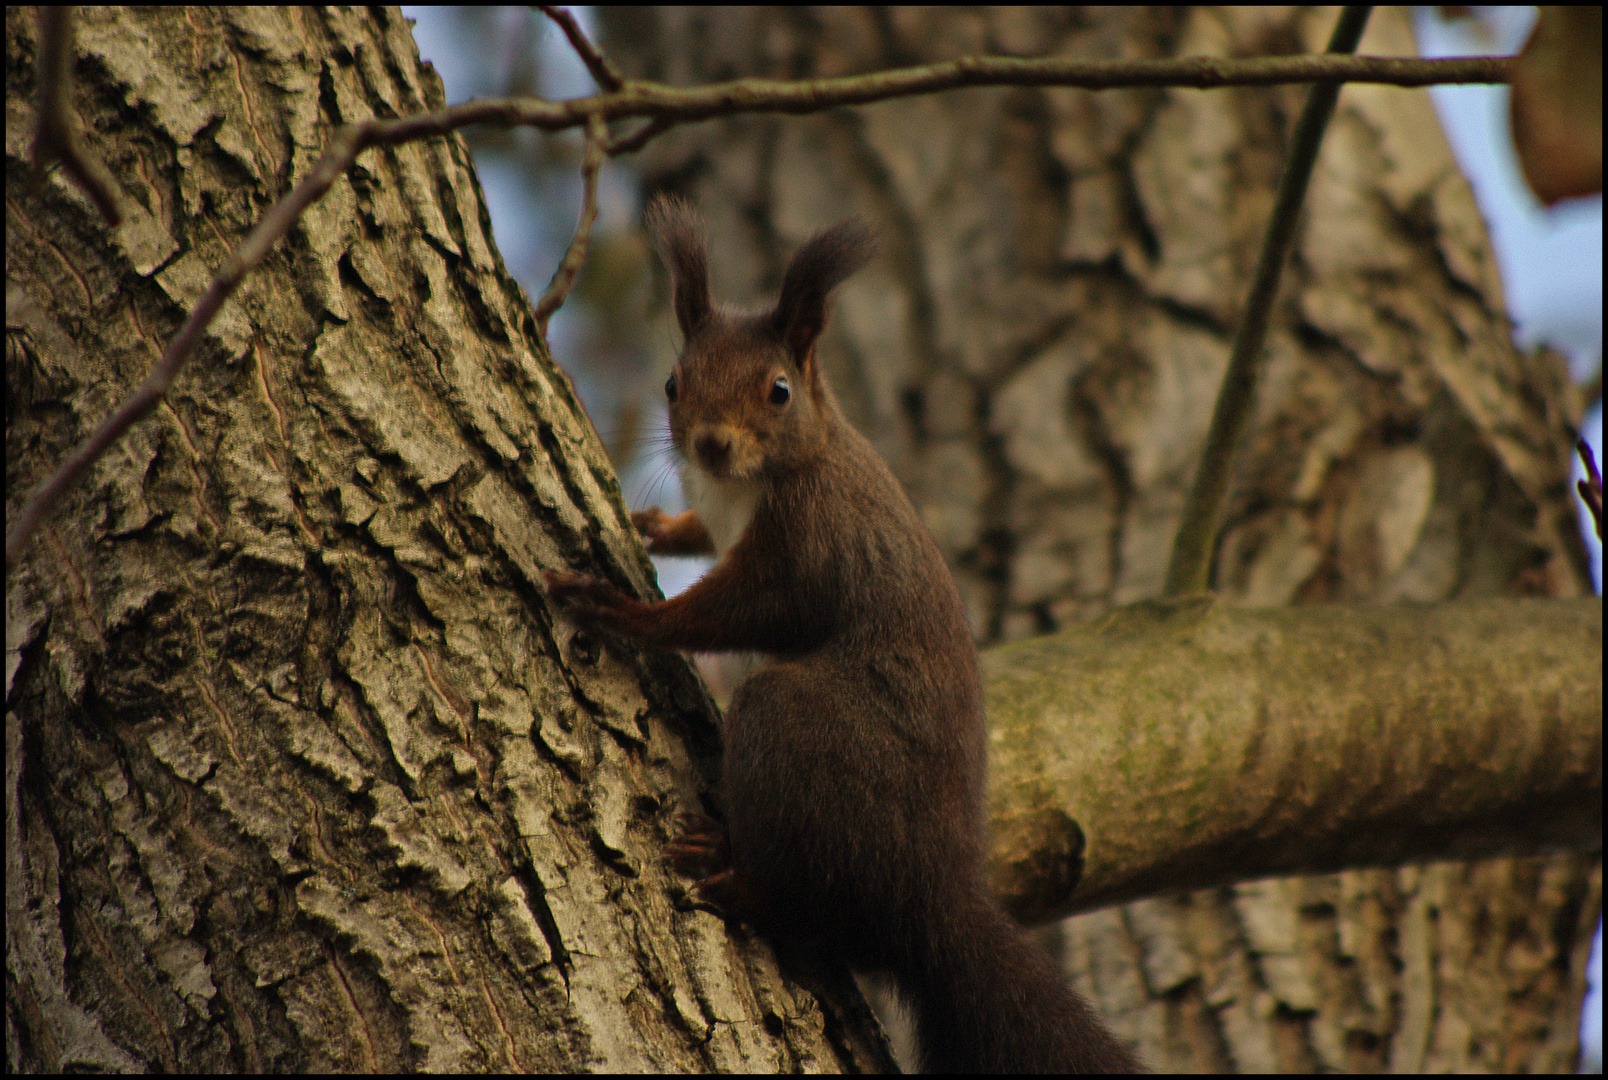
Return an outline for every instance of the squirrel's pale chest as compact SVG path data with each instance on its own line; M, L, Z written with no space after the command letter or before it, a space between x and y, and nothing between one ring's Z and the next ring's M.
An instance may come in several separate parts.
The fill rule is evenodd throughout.
M739 480L713 477L695 464L683 460L679 466L684 494L689 508L694 512L713 542L717 558L722 557L745 533L755 513L762 491L762 483L759 479Z

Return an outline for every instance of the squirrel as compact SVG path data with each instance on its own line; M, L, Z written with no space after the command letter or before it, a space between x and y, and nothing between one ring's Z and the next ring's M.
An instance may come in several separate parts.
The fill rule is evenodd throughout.
M830 292L874 253L870 231L851 220L818 233L793 254L774 309L758 314L734 314L711 302L705 245L695 211L681 200L661 197L648 208L647 223L672 272L674 312L684 336L683 350L664 388L690 510L672 518L656 508L632 515L654 554L717 554L708 574L672 600L644 602L584 573L546 571L549 596L577 619L653 646L700 651L755 650L769 659L736 688L724 715L721 790L726 823L690 813L666 850L673 869L697 880L697 894L766 934L828 943L856 970L888 972L913 1012L924 1071L1137 1072L1139 1064L1067 984L1052 960L992 901L985 878L985 723L977 653L954 581L902 487L872 446L842 415L815 356Z

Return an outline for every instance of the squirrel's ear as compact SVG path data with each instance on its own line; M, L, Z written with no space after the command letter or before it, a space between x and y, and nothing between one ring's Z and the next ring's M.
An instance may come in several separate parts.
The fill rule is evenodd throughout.
M816 234L796 252L788 266L772 321L773 328L786 344L795 361L804 366L816 339L824 328L827 298L834 288L864 264L875 252L873 234L857 220L848 220Z
M646 227L671 271L673 282L673 306L684 336L689 337L709 318L712 308L708 279L706 248L697 214L690 204L676 197L660 195L651 202L645 215Z

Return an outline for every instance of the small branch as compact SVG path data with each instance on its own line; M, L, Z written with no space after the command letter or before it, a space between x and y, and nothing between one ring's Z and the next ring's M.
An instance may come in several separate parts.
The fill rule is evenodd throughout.
M860 76L798 81L746 79L688 89L647 82L628 81L616 91L556 102L533 98L472 101L414 117L392 121L366 145L399 143L477 123L505 126L533 126L549 132L585 126L593 114L608 122L645 117L671 124L731 115L780 112L802 114L971 86L1055 86L1096 90L1144 86L1203 88L1284 84L1357 82L1412 87L1442 84L1509 83L1513 57L1431 59L1309 55L1245 59L1197 58L1135 61L1074 61L1063 58L1030 59L974 57L923 67L897 69Z
M1440 84L1509 83L1515 60L1511 56L1433 59L1311 54L1241 59L1202 57L1124 61L1088 61L1063 58L968 57L937 64L845 77L797 81L747 79L690 89L673 88L653 83L630 82L617 94L589 99L610 121L638 114L687 121L719 115L771 112L806 113L897 98L979 86L1049 86L1098 90L1151 86L1167 86L1202 89L1294 83L1358 82L1410 87Z
M596 195L597 178L606 151L607 131L601 119L594 115L588 127L582 171L584 192L582 210L578 224L569 246L547 289L536 306L535 316L540 336L546 340L549 319L563 303L578 274L587 254L591 230L598 214Z
M1599 542L1602 538L1602 479L1590 447L1583 439L1579 439L1576 447L1587 474L1587 478L1576 482L1577 489L1592 516Z
M616 139L610 142L607 147L608 156L613 157L635 152L654 137L675 125L676 121L661 115L645 123L634 134Z
M851 77L792 82L749 79L690 89L629 80L604 93L558 102L532 98L475 101L396 120L365 120L336 131L323 158L293 191L272 208L224 264L148 378L32 496L6 537L6 561L9 574L34 532L86 468L166 394L203 333L245 273L257 266L300 216L368 148L409 142L480 123L504 127L529 126L552 132L582 126L589 130L588 157L633 151L674 125L722 115L775 112L800 114L963 87L997 85L1080 87L1090 89L1169 85L1202 88L1316 81L1336 92L1341 81L1355 81L1403 86L1510 82L1513 59L1505 57L1432 59L1331 56L1289 56L1246 59L1196 58L1116 62L974 57L938 64ZM598 130L609 121L646 117L643 128L611 145ZM577 232L583 258L590 221Z
M1333 113L1342 83L1321 83L1312 88L1298 121L1250 291L1239 322L1196 477L1175 540L1162 595L1172 597L1207 592L1211 559L1229 483L1254 408L1256 391L1264 365L1264 342L1281 273L1294 237L1297 220L1326 126ZM1329 53L1348 53L1356 47L1372 8L1366 6L1344 7L1328 48Z
M601 90L608 92L619 91L625 84L624 78L589 40L569 9L553 6L539 6L540 11L559 25Z
M50 162L59 160L66 175L88 195L108 225L115 228L123 221L118 183L100 160L85 145L72 108L72 60L74 52L73 11L70 6L42 6L38 8L40 50L37 71L37 127L32 152L34 176L41 181Z

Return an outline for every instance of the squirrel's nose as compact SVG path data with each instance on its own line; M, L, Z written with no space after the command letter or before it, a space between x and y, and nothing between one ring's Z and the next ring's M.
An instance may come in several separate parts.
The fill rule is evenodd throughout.
M728 467L732 452L731 441L728 435L715 432L706 432L697 436L694 443L696 453L705 467L712 472L721 472Z

